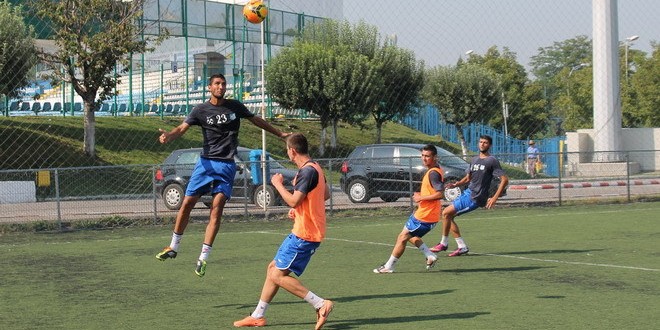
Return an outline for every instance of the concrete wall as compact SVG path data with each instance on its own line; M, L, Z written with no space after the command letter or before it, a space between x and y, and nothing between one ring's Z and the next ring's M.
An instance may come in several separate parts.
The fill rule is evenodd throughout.
M640 170L645 172L650 171L660 171L660 128L624 128L621 135L622 143L622 151L627 152L631 162L639 163ZM567 140L566 140L568 156L567 164L570 168L582 163L592 163L593 153L601 150L594 150L593 129L582 129L575 132L567 132Z

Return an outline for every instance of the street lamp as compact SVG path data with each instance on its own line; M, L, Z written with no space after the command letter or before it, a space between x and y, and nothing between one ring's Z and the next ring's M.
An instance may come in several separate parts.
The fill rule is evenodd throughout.
M581 69L590 65L587 63L580 63L580 64L573 66L570 71L568 75L567 86L567 96L570 97L570 78L573 72Z
M628 50L631 43L639 38L639 36L637 35L632 35L634 36L627 37L624 42L625 52L625 77L627 81L628 79L628 71L629 67L628 62Z

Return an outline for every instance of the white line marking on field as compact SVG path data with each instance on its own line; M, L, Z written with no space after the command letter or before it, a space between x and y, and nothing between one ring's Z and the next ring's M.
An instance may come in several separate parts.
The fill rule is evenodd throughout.
M543 262L554 263L591 266L611 268L616 268L638 270L647 271L660 272L660 269L656 269L640 267L626 266L607 264L602 264L582 262L563 261L559 260L534 258L499 254L481 253L476 253L471 251L469 254L517 259L522 260L527 260ZM373 245L393 247L393 244L358 240L354 240L326 237L325 240L330 241L336 241L352 243ZM282 235L280 233L263 231L253 232L254 233ZM407 249L417 249L414 247L406 246Z
M509 258L524 260L528 260L544 262L560 263L565 264L578 265L595 266L600 267L617 268L648 271L652 271L656 272L660 271L660 269L656 269L640 267L624 266L608 264L601 264L582 262L560 261L562 260L545 259L535 258L516 256L496 254L482 253L473 253L479 255L480 255ZM471 251L470 254L473 254Z

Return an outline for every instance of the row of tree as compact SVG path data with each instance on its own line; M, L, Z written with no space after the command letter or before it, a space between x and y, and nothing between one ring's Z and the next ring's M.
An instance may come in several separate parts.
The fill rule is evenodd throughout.
M560 135L564 132L592 126L592 76L590 65L592 54L591 41L584 35L543 48L532 59L530 73L517 61L516 54L504 47L501 51L495 46L482 55L474 53L452 65L429 68L411 52L382 37L376 27L361 22L354 24L330 20L306 27L293 44L281 50L267 65L265 73L269 95L284 108L309 110L319 117L323 128L321 153L326 143L327 129L331 129L330 146L337 146L337 125L341 122L364 127L370 118L375 122L378 143L383 124L413 114L421 105L429 104L437 108L445 121L460 127L475 122L501 127L506 123L511 136L520 139ZM37 50L34 45L33 29L23 23L22 11L2 1L0 6L0 92L8 98L17 96L20 89L27 85L29 73L37 62L50 68L52 82L65 81L71 84L84 101L85 153L94 157L94 110L98 103L112 96L113 89L121 72L114 72L118 64L126 69L131 56L149 51L167 35L145 36L141 18L144 0L122 1L88 0L47 1L29 0L27 7L30 13L48 23L53 32L52 36L57 47L49 52ZM622 63L622 87L623 121L625 127L645 127L660 126L660 46L655 43L650 57L644 52L633 49ZM459 136L466 153L463 136Z
M426 68L423 62L416 60L414 54L380 37L376 28L363 22L355 24L328 20L307 29L293 45L279 53L267 66L266 73L269 95L283 107L308 110L318 115L324 128L321 141L325 140L325 128L332 127L331 146L336 145L336 128L339 121L363 126L367 117L375 120L378 144L383 123L410 115L423 104L430 104L438 109L442 118L448 123L456 125L463 151L467 152L461 128L470 123L478 122L502 128L506 122L510 135L519 139L549 137L582 128L591 128L593 123L592 88L593 74L591 70L592 46L589 38L580 36L539 49L539 54L533 57L529 74L517 60L516 54L505 48L501 51L495 45L482 55L472 53L465 59L459 59L455 65ZM660 69L658 44L653 44L653 52L650 58L644 51L632 50L627 61L621 58L623 127L651 127L660 125Z

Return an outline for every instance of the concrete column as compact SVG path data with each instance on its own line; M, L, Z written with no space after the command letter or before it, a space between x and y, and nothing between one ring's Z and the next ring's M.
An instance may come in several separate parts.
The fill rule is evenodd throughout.
M624 160L621 154L613 151L621 151L622 144L621 139L621 111L618 45L618 21L617 0L592 0L593 22L593 100L594 148L594 162L612 162Z

